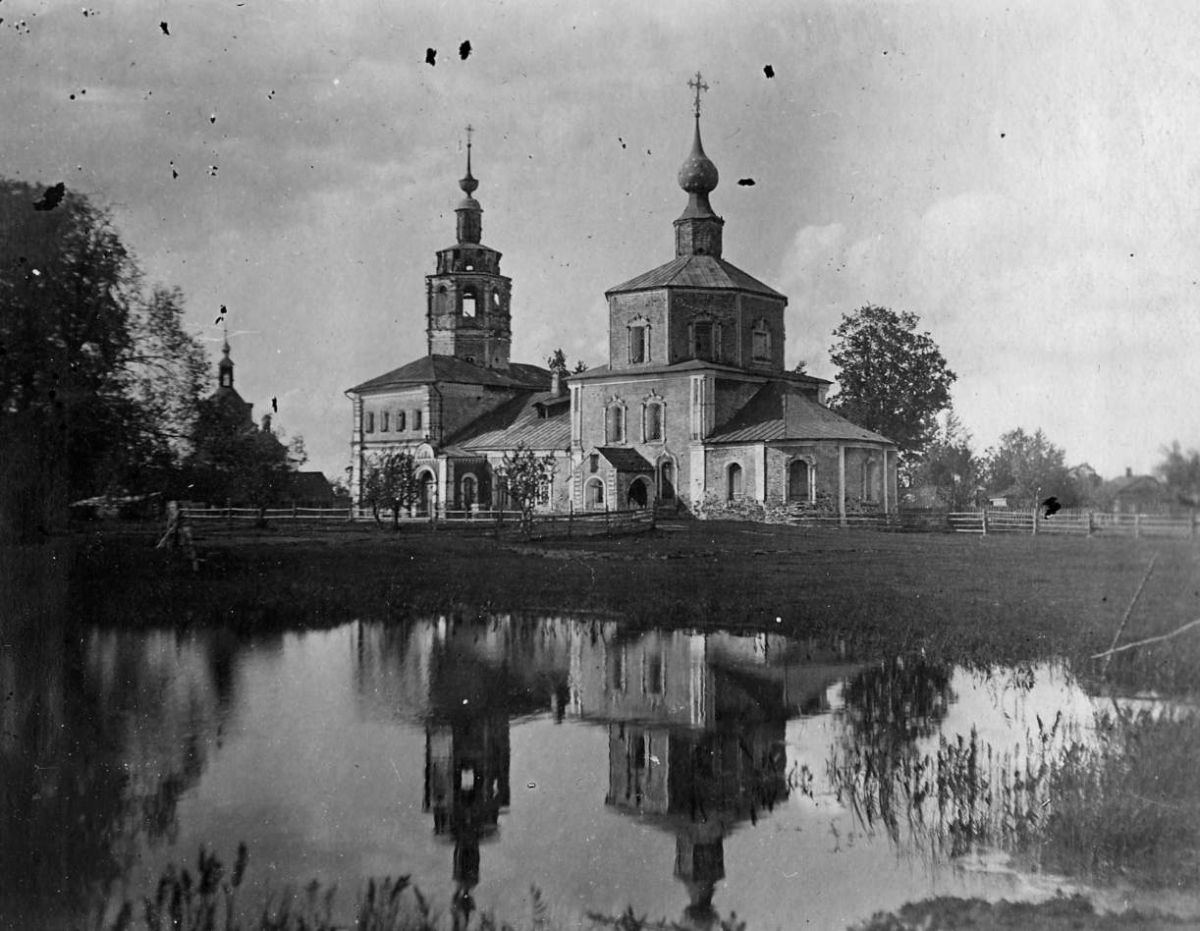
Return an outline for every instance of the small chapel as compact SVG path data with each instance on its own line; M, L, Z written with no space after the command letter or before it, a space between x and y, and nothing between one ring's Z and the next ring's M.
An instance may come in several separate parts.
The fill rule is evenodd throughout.
M520 447L555 456L556 468L540 506L545 511L615 510L665 506L700 517L753 513L893 513L897 503L897 451L895 443L834 413L824 404L829 381L785 370L785 296L731 263L723 255L724 222L709 202L720 175L701 144L699 94L706 87L696 75L692 148L677 174L687 204L674 223L674 258L608 289L608 364L571 375L509 360L512 335L511 280L500 273L501 253L482 244L482 215L468 141L466 175L458 182L464 196L456 208L456 242L437 252L435 271L426 278L427 354L346 391L353 405L351 486L357 499L368 462L380 452L403 449L414 454L423 491L419 511L465 511L506 506L494 473L506 454Z

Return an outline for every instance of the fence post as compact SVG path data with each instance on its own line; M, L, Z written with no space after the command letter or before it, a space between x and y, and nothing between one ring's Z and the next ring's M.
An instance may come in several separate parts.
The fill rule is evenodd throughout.
M982 512L982 517L981 521L982 529L982 534L987 536L988 532L988 512L986 508Z
M1141 513L1139 512L1134 514L1134 533L1135 539L1141 537Z
M1190 529L1190 535L1193 540L1197 537L1198 529L1198 512L1194 507L1191 514Z
M294 521L298 517L298 505L294 502L292 506L292 512L291 516Z
M1035 501L1032 511L1032 529L1031 531L1032 535L1037 535L1039 527L1039 508Z
M1095 534L1095 516L1094 511L1090 510L1088 512L1087 534L1089 537Z
M569 507L567 529L567 535L568 539L572 539L573 527L573 513L574 509L573 504L573 498L569 503Z
M231 500L227 498L226 507L226 513L227 529L233 529L233 517L232 513Z
M605 504L605 527L606 535L611 535L610 523L609 514L609 508L606 499Z

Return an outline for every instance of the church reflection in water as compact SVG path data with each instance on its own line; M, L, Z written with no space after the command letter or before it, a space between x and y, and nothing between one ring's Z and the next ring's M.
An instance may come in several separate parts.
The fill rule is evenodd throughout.
M608 728L607 807L675 836L674 875L687 889L684 923L704 927L718 921L713 902L715 886L725 875L725 839L743 824L755 824L790 792L784 728L789 717L828 710L826 692L856 669L837 654L775 636L681 631L624 632L613 622L501 617L475 621L442 619L405 629L359 626L359 689L396 713L422 719L426 736L424 810L432 816L434 834L452 841L456 924L469 919L473 906L472 891L480 880L480 845L499 835L501 814L509 804L510 724L513 718L548 712Z

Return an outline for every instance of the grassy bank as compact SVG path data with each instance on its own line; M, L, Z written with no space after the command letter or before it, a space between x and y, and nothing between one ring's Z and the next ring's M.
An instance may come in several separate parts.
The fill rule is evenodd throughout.
M199 534L200 574L154 550L151 533L94 533L81 538L82 549L73 573L74 605L80 619L119 625L226 624L244 630L325 627L356 618L388 619L443 612L616 613L632 624L769 629L794 635L841 638L864 653L923 651L950 662L1011 663L1057 656L1079 659L1108 648L1155 553L1156 565L1122 632L1122 642L1165 633L1200 615L1200 549L1187 541L888 534L695 521L632 536L528 544L458 531L348 529L297 534L288 530ZM1172 640L1114 656L1107 675L1130 690L1200 691L1200 628Z

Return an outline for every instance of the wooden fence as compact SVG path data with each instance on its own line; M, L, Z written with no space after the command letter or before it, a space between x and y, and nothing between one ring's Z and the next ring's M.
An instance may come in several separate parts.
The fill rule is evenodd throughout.
M371 509L347 506L340 508L311 508L297 507L261 509L238 507L184 507L184 516L202 526L223 525L230 528L256 521L334 524L374 523L377 515ZM530 535L537 538L583 536L652 528L656 524L653 509L534 514ZM493 531L497 534L523 534L520 512L509 510L438 510L433 513L401 513L397 523L406 526L449 526ZM383 523L391 525L393 516L390 510L381 509L378 516Z
M1068 535L1196 538L1200 527L1196 513L1179 517L1144 514L1120 514L1083 510L1061 510L1050 516L1045 516L1040 510L989 509L976 511L947 513L946 519L951 529L959 533L987 534Z

